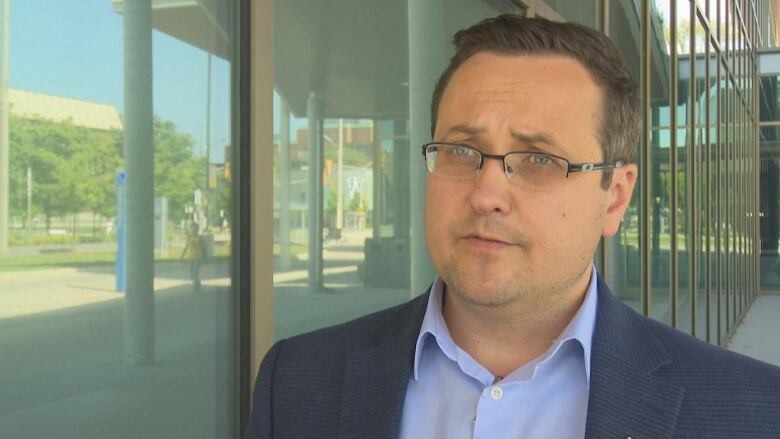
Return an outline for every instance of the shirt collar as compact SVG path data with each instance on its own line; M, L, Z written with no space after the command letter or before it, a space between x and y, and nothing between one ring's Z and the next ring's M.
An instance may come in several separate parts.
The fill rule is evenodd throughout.
M573 318L545 354L538 360L537 364L541 365L551 360L566 342L573 340L582 346L586 376L590 379L590 363L593 335L597 309L598 279L597 269L592 265L590 281L582 304ZM426 310L416 344L413 376L415 381L419 380L419 364L424 346L429 338L433 338L442 352L453 361L458 361L458 348L451 336L442 315L442 301L445 283L438 275L431 288Z

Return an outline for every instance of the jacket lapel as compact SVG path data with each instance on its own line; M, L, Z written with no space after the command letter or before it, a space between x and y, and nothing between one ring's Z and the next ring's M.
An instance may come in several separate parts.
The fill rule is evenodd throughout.
M346 358L344 383L341 403L340 438L394 438L398 436L402 411L406 390L413 366L415 346L430 294L426 293L402 307L388 319L386 324L380 326L372 337L373 342L369 345L356 348L349 351Z
M586 429L586 438L669 438L673 434L684 393L684 388L655 376L655 372L671 362L672 358L660 342L646 325L645 319L629 308L612 295L604 282L599 278L598 308L593 343L589 402Z

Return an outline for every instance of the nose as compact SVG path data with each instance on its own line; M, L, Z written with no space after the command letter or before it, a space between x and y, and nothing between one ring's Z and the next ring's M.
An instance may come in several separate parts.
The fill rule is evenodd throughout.
M469 199L472 209L479 215L493 215L502 216L510 213L512 200L511 195L511 184L508 180L504 171L503 162L499 160L485 159L484 163L475 180L474 188L470 195Z

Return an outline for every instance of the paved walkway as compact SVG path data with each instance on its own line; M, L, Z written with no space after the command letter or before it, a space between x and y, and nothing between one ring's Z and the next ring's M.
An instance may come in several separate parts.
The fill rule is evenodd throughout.
M224 262L206 264L202 270L204 283L199 295L192 292L185 263L160 263L155 266L155 363L133 368L122 361L124 334L124 295L114 292L112 267L69 268L0 274L0 370L7 372L0 375L0 438L30 439L44 437L89 439L107 437L124 439L164 437L168 439L231 437L235 382L235 303L230 289L229 266ZM358 279L357 264L363 259L354 242L327 245L325 291L311 292L306 287L305 261L298 261L287 271L274 274L275 337L280 338L339 322L404 301L411 297L407 290L365 288ZM776 336L780 327L780 295L758 297L731 341L730 349L780 366L780 344Z
M773 295L763 295L756 298L728 345L728 349L775 365L780 366L780 325L780 294Z

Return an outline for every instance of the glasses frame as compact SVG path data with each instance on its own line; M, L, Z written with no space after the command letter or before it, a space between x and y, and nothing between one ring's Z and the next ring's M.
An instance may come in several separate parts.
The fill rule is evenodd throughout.
M465 147L477 153L479 157L479 163L475 171L475 177L483 167L485 159L497 160L501 161L507 178L511 183L511 179L507 170L506 157L512 155L541 155L557 159L567 163L565 178L568 178L569 174L575 172L587 172L601 170L616 169L626 165L624 161L594 163L572 163L565 158L551 153L531 151L514 151L501 155L488 154L481 151L475 147L468 144L460 143L438 142L430 142L422 145L422 153L427 163L427 151L429 147L439 145L444 145Z

